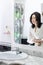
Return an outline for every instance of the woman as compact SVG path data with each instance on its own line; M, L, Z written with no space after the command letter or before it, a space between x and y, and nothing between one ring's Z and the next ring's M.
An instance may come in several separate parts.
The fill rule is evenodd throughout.
M41 16L39 12L35 12L33 13L32 13L30 17L31 27L28 29L30 29L27 41L28 43L37 45L38 46L42 45L41 46L43 45L43 24L41 22Z

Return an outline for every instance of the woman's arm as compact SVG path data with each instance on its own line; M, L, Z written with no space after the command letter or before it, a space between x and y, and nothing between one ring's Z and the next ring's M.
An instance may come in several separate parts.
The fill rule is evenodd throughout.
M41 43L42 42L41 39L33 39L33 42L36 43Z
M34 43L33 39L35 38L30 31L28 37L27 41L28 43L33 44Z
M40 44L43 43L43 40L41 39L35 39L33 40L36 45L37 43L37 47L38 46L42 45Z
M41 44L41 39L33 39L33 40L35 44L35 45L40 46Z
M36 43L43 43L43 40L41 39L34 39L32 40Z

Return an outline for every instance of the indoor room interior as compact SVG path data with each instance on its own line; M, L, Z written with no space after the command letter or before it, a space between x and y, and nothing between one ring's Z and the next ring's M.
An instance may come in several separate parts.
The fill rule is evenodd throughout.
M34 13L39 12L41 16L40 19L41 23L39 24L42 26L43 24L43 0L0 0L0 65L43 65L43 28L41 27L40 27L35 29L35 28L34 26L35 35L33 33L33 28L31 31L31 28L30 28L34 21L34 19L32 23L32 16L30 19L31 14L33 15L35 15L31 13ZM28 43L28 39L32 36L32 41L30 43L30 39ZM36 40L36 38L39 42L40 40L39 44L36 42L34 40L35 39ZM38 27L38 24L36 23L33 24L35 25ZM33 35L34 36L31 35L31 33L29 37L30 30L31 32ZM36 16L37 17L36 22L37 22L38 17ZM38 35L40 37L37 37L37 33ZM33 40L33 37L35 38ZM30 22L31 20L31 23Z

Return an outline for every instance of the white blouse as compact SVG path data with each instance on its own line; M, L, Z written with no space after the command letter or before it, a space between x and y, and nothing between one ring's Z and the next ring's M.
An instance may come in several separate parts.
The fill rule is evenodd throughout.
M35 42L32 41L33 38L40 39L42 39L43 41L43 23L41 27L42 28L37 28L36 32L35 33L35 28L30 27L29 29L29 33L28 37L27 42L31 44ZM43 44L42 42L41 47Z

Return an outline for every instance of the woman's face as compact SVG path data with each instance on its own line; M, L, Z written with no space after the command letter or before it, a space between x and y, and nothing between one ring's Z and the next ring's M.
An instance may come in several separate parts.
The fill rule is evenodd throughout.
M32 15L32 22L35 26L37 24L36 17L35 15Z

